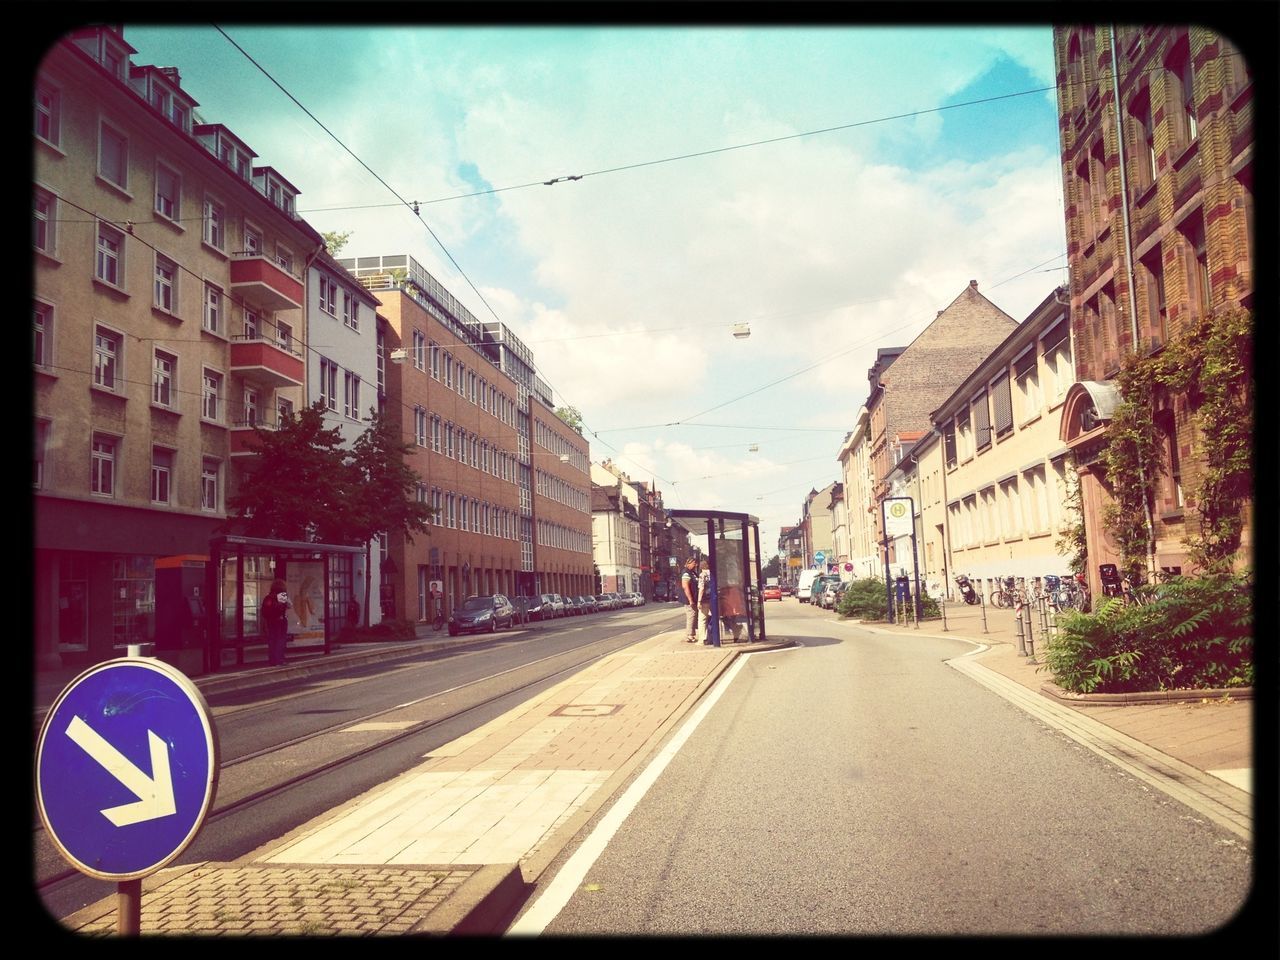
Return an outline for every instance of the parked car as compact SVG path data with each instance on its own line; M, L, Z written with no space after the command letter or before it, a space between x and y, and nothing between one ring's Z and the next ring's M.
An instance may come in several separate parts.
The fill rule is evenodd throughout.
M541 621L547 618L547 608L540 594L519 598L526 603L527 616L529 621Z
M578 603L575 597L568 595L562 597L565 616L577 616L581 615L583 611L579 607Z
M635 607L642 606L645 602L642 594L638 592L631 592L626 595L629 605Z
M791 583L781 584L781 592L783 597L790 597L795 595L795 588Z
M478 632L494 633L498 629L507 629L511 627L516 613L515 608L504 595L498 595L468 597L460 606L455 608L448 619L448 632L450 636L456 636L461 633Z
M541 595L543 606L543 619L553 619L565 616L563 600L558 594L548 593Z
M594 596L584 596L576 597L582 613L594 613L597 609L597 605Z
M812 586L812 597L811 602L820 607L827 607L830 605L825 602L825 595L841 581L838 575L823 575L814 579Z
M796 597L800 603L807 603L811 601L814 582L820 574L815 570L804 570L800 573L797 585Z
M782 601L782 588L777 585L766 585L763 590L763 598L765 601L772 600Z

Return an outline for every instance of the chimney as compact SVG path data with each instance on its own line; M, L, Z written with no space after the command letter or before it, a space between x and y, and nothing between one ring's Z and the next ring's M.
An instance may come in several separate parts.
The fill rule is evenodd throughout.
M976 290L978 286L976 279L972 279L969 283L970 288Z

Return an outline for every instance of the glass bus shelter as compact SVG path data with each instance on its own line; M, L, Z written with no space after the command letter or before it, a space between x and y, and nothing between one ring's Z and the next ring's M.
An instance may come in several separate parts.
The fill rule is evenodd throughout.
M705 538L707 545L705 557L709 562L711 578L711 614L707 628L708 641L719 646L722 636L736 641L763 641L767 638L763 608L758 518L742 513L692 509L668 511L671 520L694 537Z

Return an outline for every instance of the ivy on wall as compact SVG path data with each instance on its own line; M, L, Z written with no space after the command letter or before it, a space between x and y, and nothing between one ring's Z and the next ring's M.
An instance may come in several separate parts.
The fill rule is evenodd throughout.
M1166 471L1163 439L1155 421L1154 404L1158 391L1185 396L1193 412L1199 459L1203 465L1186 500L1199 511L1199 532L1186 537L1189 558L1205 570L1230 564L1239 548L1244 526L1244 508L1252 494L1253 399L1251 313L1235 307L1201 318L1157 353L1145 357L1127 356L1116 379L1121 398L1109 426L1102 460L1113 497L1102 518L1120 547L1125 572L1135 584L1145 581L1149 545L1146 526L1147 511L1152 509L1155 480Z

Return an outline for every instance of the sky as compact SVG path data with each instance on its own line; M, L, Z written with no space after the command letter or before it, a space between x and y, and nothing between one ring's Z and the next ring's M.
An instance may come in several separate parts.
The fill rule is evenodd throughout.
M764 556L773 555L780 529L799 521L806 494L839 479L837 452L868 392L867 372L878 348L906 345L974 279L980 291L1018 322L1067 278L1050 27L727 26L545 27L232 25L137 26L124 24L136 63L177 67L203 121L223 123L301 191L297 209L317 230L352 232L341 257L410 253L481 320L500 319L528 344L557 404L579 409L594 462L611 459L634 480L655 482L668 508L740 511L758 517ZM740 322L750 325L746 340L731 333ZM401 201L418 201L419 217Z

